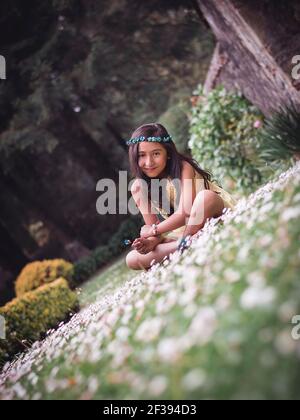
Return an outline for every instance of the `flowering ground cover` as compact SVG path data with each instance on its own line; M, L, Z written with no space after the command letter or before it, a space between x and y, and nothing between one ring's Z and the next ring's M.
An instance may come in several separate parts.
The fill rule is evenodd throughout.
M130 272L118 261L115 271L111 269L107 282L96 278L82 290L82 301L85 307L67 323L50 332L44 341L36 343L11 364L6 364L0 376L0 398L13 399L116 399L131 398L135 399L252 398L298 398L300 381L300 351L299 328L292 322L300 311L300 248L300 162L246 198L241 199L234 211L228 211L222 216L223 224L212 218L184 254L174 253L161 264L154 264L148 272Z

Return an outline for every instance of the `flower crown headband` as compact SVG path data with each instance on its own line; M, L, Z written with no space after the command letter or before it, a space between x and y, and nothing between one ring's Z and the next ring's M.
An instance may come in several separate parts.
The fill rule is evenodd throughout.
M142 136L129 139L131 140L126 141L126 143L129 147L129 145L144 141L160 142L167 143L171 141L172 140L172 136L170 135L166 137L148 137Z

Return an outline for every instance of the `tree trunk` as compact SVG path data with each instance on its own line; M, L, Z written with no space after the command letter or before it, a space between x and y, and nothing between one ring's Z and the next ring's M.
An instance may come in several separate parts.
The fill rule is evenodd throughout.
M267 115L292 102L295 106L300 108L300 84L292 78L292 58L300 52L300 7L298 1L294 1L228 0L197 0L199 6L215 35L218 43L205 86L209 90L217 84L222 84L228 89L239 89L252 103L256 105Z

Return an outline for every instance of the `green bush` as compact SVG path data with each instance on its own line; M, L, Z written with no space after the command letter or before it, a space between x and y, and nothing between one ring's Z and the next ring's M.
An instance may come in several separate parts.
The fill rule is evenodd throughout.
M220 86L213 90L205 97L201 83L194 93L196 100L192 109L190 132L191 136L189 144L193 157L206 169L210 170L221 185L226 189L235 190L243 194L248 194L254 191L263 181L262 176L255 163L259 142L257 138L257 131L262 124L263 116L257 108L252 105L239 93L227 92L224 87Z
M169 108L159 119L160 123L167 127L168 127L168 131L172 134L173 140L176 146L177 150L181 153L188 153L189 124L189 120L188 116L189 110L189 104L182 100Z
M263 128L259 132L258 136L260 145L259 150L259 156L261 160L259 163L259 168L262 172L266 167L273 169L275 176L286 170L293 164L295 159L300 157L300 112L295 106L290 105L284 108L281 108L277 111L272 113L270 117L266 119Z
M96 263L97 267L100 267L107 263L111 257L112 254L108 246L99 246L94 250L93 255L94 259Z
M78 309L78 301L76 293L70 290L66 279L60 278L51 283L44 285L13 300L0 309L0 315L4 317L6 325L6 340L0 340L0 357L3 361L20 351L24 350L24 341L29 344L40 339L50 328L54 328L60 322L64 320L69 316L70 312Z
M73 279L75 284L79 285L89 278L91 276L99 269L106 265L111 259L121 254L125 249L123 242L126 238L133 239L140 235L140 229L143 224L142 218L140 216L123 221L117 232L111 237L107 245L103 245L98 247L88 256L80 260L74 264L74 272Z
M98 267L94 256L92 252L91 255L81 259L77 262L75 263L74 268L74 280L76 284L76 285L80 285L82 283L95 273Z
M72 278L74 269L72 264L62 259L56 259L52 260L36 261L26 265L21 272L16 281L15 288L16 292L16 296L19 297L28 292L36 289L41 286L52 282L58 278L62 277L68 280L70 286L72 286Z

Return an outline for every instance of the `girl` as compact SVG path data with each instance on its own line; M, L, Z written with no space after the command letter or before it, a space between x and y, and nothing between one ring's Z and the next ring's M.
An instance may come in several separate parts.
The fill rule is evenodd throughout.
M236 203L233 197L211 180L211 174L201 169L195 160L179 153L171 137L164 126L158 123L144 124L136 129L127 143L129 147L129 156L130 168L135 179L131 187L131 192L136 204L143 216L145 223L141 230L140 235L132 244L133 250L126 255L126 262L128 267L135 270L144 269L150 269L152 261L161 262L164 258L177 249L182 249L186 237L193 237L204 225L207 219L221 216L224 208L234 208ZM166 187L165 191L170 207L167 211L162 204L161 196L156 202L151 194L151 179L160 181L164 179ZM177 179L179 183L179 192L175 185ZM175 203L179 206L175 212Z

